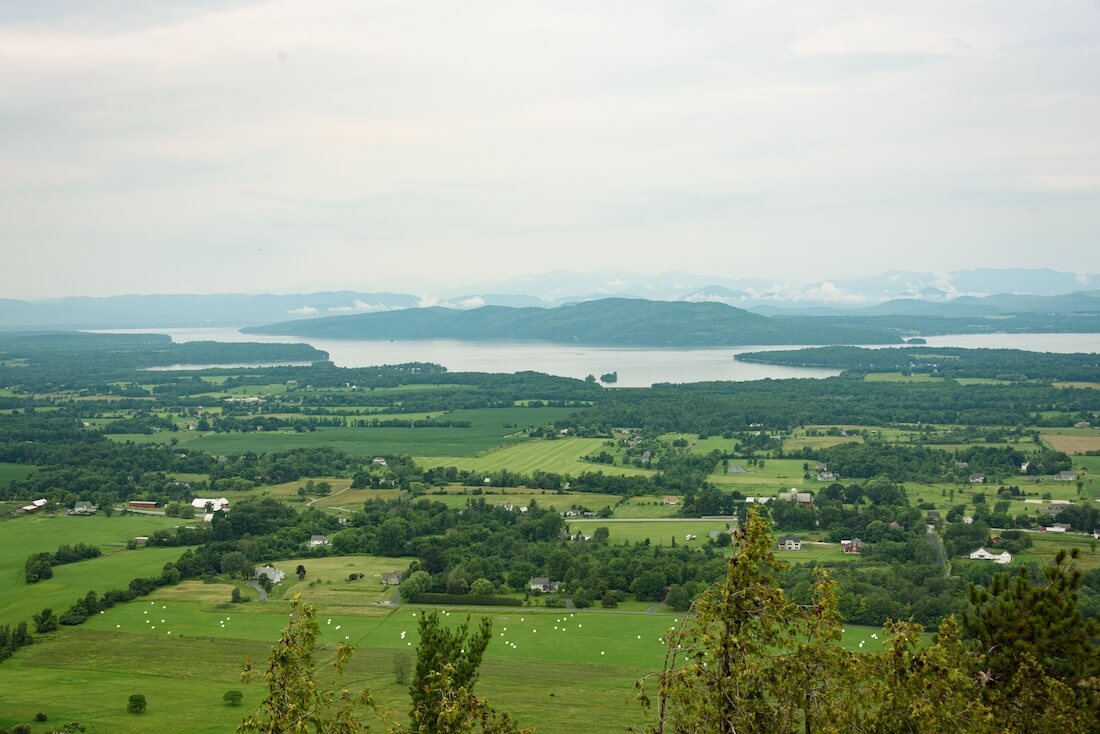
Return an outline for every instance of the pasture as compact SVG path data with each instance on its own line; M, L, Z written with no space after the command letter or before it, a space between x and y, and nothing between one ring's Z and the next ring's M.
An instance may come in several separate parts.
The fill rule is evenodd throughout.
M1075 533L1049 533L1033 532L1028 535L1033 543L1032 547L1013 558L1014 563L1034 562L1042 565L1053 563L1058 552L1064 550L1068 552L1075 548L1080 552L1075 565L1083 571L1100 568L1100 549L1096 548L1097 544L1091 536Z
M882 372L880 373L869 373L865 375L864 381L869 382L918 382L922 383L939 382L943 382L946 378L929 375L925 373L915 373L906 375L900 372Z
M609 542L614 544L626 542L643 542L648 540L651 544L669 546L673 543L694 547L703 547L709 540L708 534L712 531L725 532L736 525L736 520L696 520L688 519L680 520L644 519L639 520L627 519L571 519L567 519L568 532L572 534L578 532L591 536L597 527L607 527L609 531ZM690 534L695 535L696 539L689 541L685 539Z
M436 456L469 457L501 445L523 442L527 439L519 434L525 429L541 426L575 412L572 408L521 408L458 410L445 415L451 420L472 422L469 428L375 428L319 427L313 432L273 431L231 432L221 433L188 431L175 433L163 432L150 435L123 434L109 436L113 440L146 443L170 443L174 438L179 444L201 449L210 453L224 455L251 452L263 453L302 447L332 447L357 456L408 454L431 457Z
M142 515L116 515L110 518L100 515L85 517L33 515L3 521L0 525L0 624L29 620L31 616L47 606L61 613L89 590L99 593L114 588L124 588L134 577L158 575L165 563L177 559L183 552L183 548L145 548L125 550L125 541L137 535L146 535L157 529L179 525L176 519ZM25 558L31 553L53 551L60 545L80 542L100 545L105 554L97 558L54 567L52 579L26 585L23 574Z
M262 684L241 685L238 677L245 657L252 657L262 670L269 648L287 621L288 603L284 600L238 605L214 605L182 600L178 590L165 588L150 597L112 608L83 626L44 636L0 666L0 727L30 721L39 710L48 714L51 722L79 720L93 734L112 732L220 733L231 730L263 696ZM580 730L609 731L644 725L648 720L634 700L634 683L640 676L660 669L665 649L663 635L684 620L681 614L596 610L576 611L481 607L468 610L471 618L492 617L494 637L482 665L478 691L494 705L544 734L563 734ZM392 720L404 718L408 687L395 684L392 672L394 655L413 653L418 643L418 620L427 608L415 606L382 607L376 617L318 599L321 631L318 659L325 679L336 641L352 642L358 649L340 685L369 688ZM847 627L842 642L849 649L882 649L871 628ZM130 693L143 693L149 701L148 712L139 716L125 713L126 699ZM438 608L446 625L455 626L466 619L467 609ZM245 692L243 707L227 707L220 698L230 688ZM41 697L41 690L66 690L65 696ZM369 713L363 719L382 729Z
M38 467L31 465L0 462L0 487L6 487L14 481L24 478L33 472Z
M743 461L732 460L730 464L741 464L748 472L733 474L729 473L719 464L716 468L716 473L709 476L711 481L726 489L735 489L745 494L773 494L778 490L784 490L794 487L804 489L806 485L819 484L816 480L803 480L805 460L777 459L766 459L763 466L750 465Z
M472 457L454 456L413 456L417 463L424 467L453 466L460 470L493 472L505 469L512 472L528 474L538 471L575 475L585 472L594 471L619 475L652 475L652 471L618 465L599 464L581 461L581 456L597 454L606 449L604 445L606 439L592 438L568 438L555 440L533 440L494 449Z

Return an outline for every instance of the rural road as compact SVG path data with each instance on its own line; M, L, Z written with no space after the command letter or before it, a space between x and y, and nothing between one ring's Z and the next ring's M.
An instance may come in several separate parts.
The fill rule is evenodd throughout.
M251 580L247 582L254 590L256 590L259 596L259 601L263 602L267 600L268 594L258 582Z
M928 540L935 550L944 570L944 577L947 578L950 573L941 542L932 525L926 525Z
M736 522L736 516L709 516L700 518L685 517L681 518L566 518L567 523L640 523L663 522L719 521Z

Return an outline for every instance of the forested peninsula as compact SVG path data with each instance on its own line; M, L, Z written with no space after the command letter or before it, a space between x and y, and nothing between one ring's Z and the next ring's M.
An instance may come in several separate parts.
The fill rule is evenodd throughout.
M610 298L553 308L517 308L490 306L469 310L425 308L300 320L242 329L246 333L349 339L535 340L562 343L623 346L728 346L758 344L901 344L902 338L894 329L877 325L837 324L810 317L768 317L718 303L693 303Z

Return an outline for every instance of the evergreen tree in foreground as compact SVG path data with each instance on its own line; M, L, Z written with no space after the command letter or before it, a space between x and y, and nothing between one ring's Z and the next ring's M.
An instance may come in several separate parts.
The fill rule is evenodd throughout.
M843 649L835 583L819 568L811 604L799 606L787 599L775 578L786 566L775 557L768 522L753 509L736 535L725 578L702 594L680 627L668 633L664 670L639 681L639 699L657 715L650 732L743 734L888 733L936 734L959 733L1100 732L1097 703L1100 639L1095 622L1082 619L1075 604L1081 576L1060 555L1056 564L1044 570L1041 583L1033 583L1024 570L1013 583L1002 577L988 590L976 590L963 628L950 616L929 643L922 645L921 627L908 621L887 624L883 652L856 653ZM656 677L656 706L646 686Z

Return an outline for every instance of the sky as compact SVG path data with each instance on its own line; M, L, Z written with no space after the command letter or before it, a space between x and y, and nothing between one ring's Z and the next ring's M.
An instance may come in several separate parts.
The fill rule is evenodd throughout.
M923 0L554 1L240 0L39 0L0 4L0 298L145 292L290 292L336 288L422 292L466 282L488 288L532 272L621 268L643 273L677 271L813 281L904 269L940 272L975 267L1049 267L1072 272L1100 272L1100 0Z

